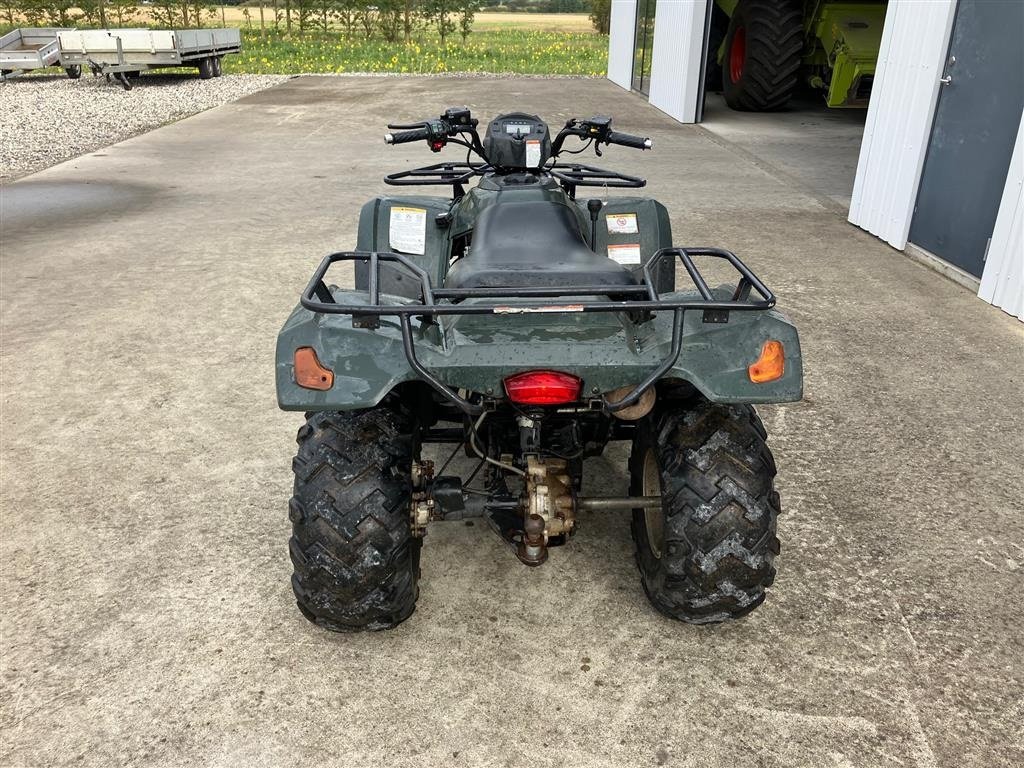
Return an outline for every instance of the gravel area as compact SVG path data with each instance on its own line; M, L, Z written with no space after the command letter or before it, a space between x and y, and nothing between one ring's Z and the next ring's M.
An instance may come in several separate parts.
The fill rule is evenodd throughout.
M193 75L155 74L143 75L133 90L125 91L115 84L86 75L77 82L62 76L23 77L0 83L0 179L9 181L163 125L259 91L288 79L285 75L227 75L218 79L200 80Z

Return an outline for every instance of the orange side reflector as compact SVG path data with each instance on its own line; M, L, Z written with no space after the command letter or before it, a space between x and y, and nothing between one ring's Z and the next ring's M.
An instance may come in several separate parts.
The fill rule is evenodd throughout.
M333 372L321 364L314 349L310 347L303 347L296 350L294 356L294 374L296 383L302 387L317 390L328 390L333 386L334 376Z
M785 370L785 358L783 344L775 340L768 340L763 346L760 356L757 361L748 367L748 374L751 381L755 383L766 383L774 381L782 377Z

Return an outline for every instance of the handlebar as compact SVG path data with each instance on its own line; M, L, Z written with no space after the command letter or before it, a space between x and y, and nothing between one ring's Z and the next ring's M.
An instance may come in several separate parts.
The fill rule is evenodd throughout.
M394 145L411 142L425 140L431 138L431 133L429 129L424 127L414 129L385 134L385 144Z
M604 141L609 144L616 144L624 146L644 150L653 148L653 139L628 134L609 131Z
M573 136L593 142L596 155L601 156L600 148L602 144L607 145L614 144L644 150L653 148L653 141L649 138L611 131L611 117L605 116L595 116L588 119L582 119L574 118L569 120L555 138L552 144L552 155L557 157L561 151L566 138Z
M385 143L391 145L426 140L433 152L439 152L450 140L465 144L459 134L469 134L471 138L471 148L482 151L476 129L478 121L472 118L469 109L465 107L454 107L448 109L438 118L407 125L389 124L388 128L395 132L385 134Z
M440 152L450 141L467 147L487 162L487 158L477 130L478 121L472 117L467 107L455 107L447 109L439 118L427 120L421 123L388 125L392 132L385 134L385 144L394 145L426 140L432 152ZM652 138L611 131L612 117L603 115L598 115L586 119L574 118L568 120L551 142L550 157L557 158L561 152L564 141L571 136L592 143L596 155L601 157L601 146L615 144L644 151L653 147Z

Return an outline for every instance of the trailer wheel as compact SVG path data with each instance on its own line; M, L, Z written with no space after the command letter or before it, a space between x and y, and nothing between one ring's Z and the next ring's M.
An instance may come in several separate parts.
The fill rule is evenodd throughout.
M379 407L360 411L313 413L298 431L299 450L293 462L294 495L289 504L289 516L294 527L289 549L294 568L292 585L299 609L307 619L332 631L380 630L394 627L412 615L418 595L419 559L422 540L412 536L410 520L412 432L409 421L391 409Z
M213 66L211 58L204 58L199 60L198 65L199 79L209 79L213 77Z
M222 61L221 57L215 57L211 59L212 63L212 67L213 77L218 78L222 76Z
M71 66L65 67L65 71L68 78L75 80L80 78L82 74L82 69L81 65L69 65Z
M803 48L802 5L795 0L740 0L729 22L722 65L722 84L725 100L732 109L743 111L773 111L785 106L797 86Z
M633 495L661 495L662 509L634 511L632 529L643 587L653 607L667 616L694 624L712 623L743 616L763 602L766 588L772 584L775 574L773 562L780 549L775 529L780 500L772 485L776 470L762 423L751 406L727 406L700 399L683 402L675 401L640 422L630 460Z

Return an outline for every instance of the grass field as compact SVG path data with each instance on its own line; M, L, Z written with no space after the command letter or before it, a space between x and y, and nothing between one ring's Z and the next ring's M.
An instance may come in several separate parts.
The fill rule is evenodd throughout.
M230 73L280 74L340 73L351 72L428 73L473 72L600 76L605 74L607 62L607 38L596 34L506 28L499 31L474 31L464 45L457 36L442 46L438 38L425 36L419 42L391 44L380 40L346 39L336 33L308 33L303 36L269 33L264 37L257 31L244 31L242 54L224 57L224 70Z

